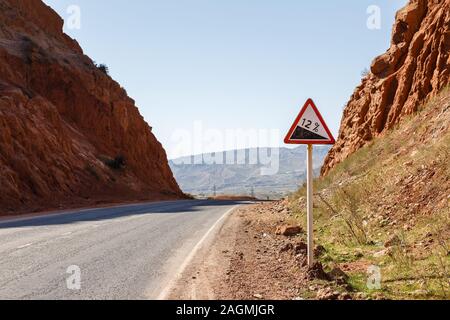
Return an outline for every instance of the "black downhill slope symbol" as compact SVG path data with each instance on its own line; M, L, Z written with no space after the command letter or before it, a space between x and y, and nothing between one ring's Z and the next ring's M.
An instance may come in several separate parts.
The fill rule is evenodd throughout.
M323 137L313 132L307 130L303 128L298 126L293 134L291 138L293 140L325 140L328 138L324 137Z

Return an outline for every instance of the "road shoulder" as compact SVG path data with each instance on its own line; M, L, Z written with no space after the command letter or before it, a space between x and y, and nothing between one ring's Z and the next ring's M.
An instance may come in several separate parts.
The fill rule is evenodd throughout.
M231 266L231 257L228 253L233 252L236 245L236 239L241 226L242 221L240 217L241 207L233 210L224 222L209 238L199 249L189 265L184 270L168 295L169 300L212 300L224 298L232 298L225 295L228 291L227 274Z
M345 289L345 283L340 283L339 277L333 280L333 275L325 272L320 264L312 268L308 268L306 260L305 234L301 231L288 237L279 232L280 227L295 225L295 221L288 213L286 207L280 202L274 203L263 203L241 207L235 210L218 231L213 240L202 248L185 270L169 296L171 300L290 300L317 299L348 299L352 298Z

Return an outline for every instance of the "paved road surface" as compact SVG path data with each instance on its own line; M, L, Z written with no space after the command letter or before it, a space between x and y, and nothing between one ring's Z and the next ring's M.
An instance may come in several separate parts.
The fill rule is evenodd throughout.
M92 209L12 221L0 221L0 299L155 299L166 286L197 244L220 218L238 204L231 202L217 202L194 200L131 205L110 208ZM72 276L67 272L68 266L77 265L81 271L81 290L68 290L67 279Z

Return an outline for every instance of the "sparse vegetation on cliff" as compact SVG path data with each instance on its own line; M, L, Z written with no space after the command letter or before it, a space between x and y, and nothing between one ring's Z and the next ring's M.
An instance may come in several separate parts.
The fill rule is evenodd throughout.
M111 168L115 170L119 170L123 168L126 164L125 156L119 155L112 159L107 159L105 162L106 165Z
M96 66L100 71L106 75L109 75L109 67L105 64L96 64Z

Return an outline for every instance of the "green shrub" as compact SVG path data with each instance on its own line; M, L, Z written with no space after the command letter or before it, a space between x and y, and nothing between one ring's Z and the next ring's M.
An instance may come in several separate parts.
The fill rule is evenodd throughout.
M103 64L96 64L96 66L100 71L106 75L109 75L109 67L107 65Z
M125 157L121 155L119 155L112 159L106 160L105 163L106 165L115 170L119 170L125 167L126 163Z

